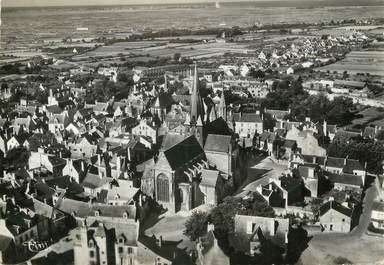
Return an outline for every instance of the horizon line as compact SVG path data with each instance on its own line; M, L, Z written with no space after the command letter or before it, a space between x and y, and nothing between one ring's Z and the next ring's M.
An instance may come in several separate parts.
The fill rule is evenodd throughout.
M154 0L147 0L147 2L139 3L111 3L107 4L103 3L85 4L69 4L61 3L54 5L46 5L42 4L30 5L4 5L5 0L0 0L0 8L31 8L42 7L46 8L61 7L91 7L114 6L133 6L156 5L175 5L179 4L183 5L198 4L204 4L211 3L213 4L217 1L213 0L193 0L190 2L181 2L177 0L170 0L166 3L162 2L150 3ZM296 1L299 2L304 2L309 5L324 2L324 0L314 0L310 1L302 0L238 0L220 0L219 2L224 4L227 3L239 3L262 2L287 2L287 3ZM359 1L353 0L349 0L359 6L364 6L370 3L373 4L380 4L384 5L384 0L367 0L364 4ZM336 4L338 1L333 2ZM344 1L349 1L347 0L341 0ZM332 4L329 6L333 6Z

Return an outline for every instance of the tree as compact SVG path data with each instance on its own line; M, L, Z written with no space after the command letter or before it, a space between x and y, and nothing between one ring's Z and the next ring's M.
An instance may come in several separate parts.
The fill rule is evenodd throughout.
M383 142L378 141L376 142L366 142L361 139L350 139L348 142L334 141L329 145L327 149L327 153L329 156L340 157L344 158L348 156L351 159L356 159L360 161L363 165L367 162L367 171L374 174L382 174L382 162L384 159L384 147Z
M174 61L179 62L181 57L181 54L179 53L175 53L173 57Z
M196 240L200 237L206 234L207 230L208 219L208 215L206 212L198 211L194 211L185 224L185 229L184 234L188 236L192 242Z
M210 220L215 226L215 231L219 235L223 236L234 231L234 218L236 214L251 215L267 217L274 217L274 211L272 207L270 207L263 197L257 193L253 193L248 199L244 199L236 197L227 196L223 201L223 202L213 209L210 215Z
M354 116L353 112L350 110L354 109L354 107L353 100L350 98L340 97L336 97L330 104L329 108L327 112L327 121L331 124L336 124L340 126L348 125L352 120Z
M260 69L256 70L252 68L250 72L250 76L254 77L255 78L264 78L265 76L264 72L261 70Z
M273 118L271 114L267 113L265 113L264 116L264 121L263 119L264 125L263 124L264 130L273 130L276 124L276 120Z
M27 166L29 157L30 155L29 151L24 147L18 147L12 149L7 152L4 163L4 167L8 170L14 170L19 168L23 168Z

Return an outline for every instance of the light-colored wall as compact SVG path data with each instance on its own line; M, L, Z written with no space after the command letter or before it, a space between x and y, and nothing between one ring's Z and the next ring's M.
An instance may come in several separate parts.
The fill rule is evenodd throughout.
M247 137L249 133L251 139L252 138L253 138L256 132L260 135L263 131L263 123L244 122L235 122L235 129L236 133L238 133L240 137Z
M327 232L344 232L346 233L350 231L351 219L350 217L344 215L333 209L331 209L326 213L320 217L320 223L324 228L326 233ZM332 224L332 231L330 231L330 228Z
M206 155L208 162L214 165L216 165L217 169L218 170L230 175L232 175L231 159L231 155L226 153L222 153L206 151Z

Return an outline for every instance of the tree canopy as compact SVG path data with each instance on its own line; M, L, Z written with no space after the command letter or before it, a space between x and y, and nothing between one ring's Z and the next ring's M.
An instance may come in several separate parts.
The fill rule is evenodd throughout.
M314 95L310 95L306 92L303 89L300 76L298 79L291 82L286 80L282 81L275 81L272 86L272 90L263 101L262 105L267 108L284 110L291 109L291 113L286 118L299 121L304 121L306 117L310 117L312 121L317 122L325 120L330 124L341 126L349 125L355 116L354 111L355 107L353 103L352 99L343 97L335 97L333 101L329 100L324 94Z
M274 211L260 194L254 193L249 199L245 199L231 196L225 198L222 203L213 209L210 215L210 220L215 226L215 231L226 234L234 231L234 218L236 214L249 215L261 216L266 217L274 217Z
M347 142L338 141L334 141L329 145L327 149L327 153L329 156L340 157L347 157L347 156L351 159L356 159L360 161L363 165L367 162L367 170L370 172L375 174L382 173L382 162L384 159L384 146L382 141L373 142L369 142L363 141L359 139L353 139Z
M207 230L208 218L208 214L204 212L198 211L194 211L191 216L186 222L185 225L185 229L184 233L189 237L191 241L195 241L196 240L200 237L206 234Z

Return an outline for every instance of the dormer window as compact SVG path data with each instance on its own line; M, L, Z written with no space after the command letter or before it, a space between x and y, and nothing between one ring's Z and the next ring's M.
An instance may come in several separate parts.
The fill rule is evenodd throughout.
M94 213L97 218L100 214L99 210L96 210L98 211L94 211L96 212Z
M125 242L124 237L122 236L120 236L118 242L121 244Z

